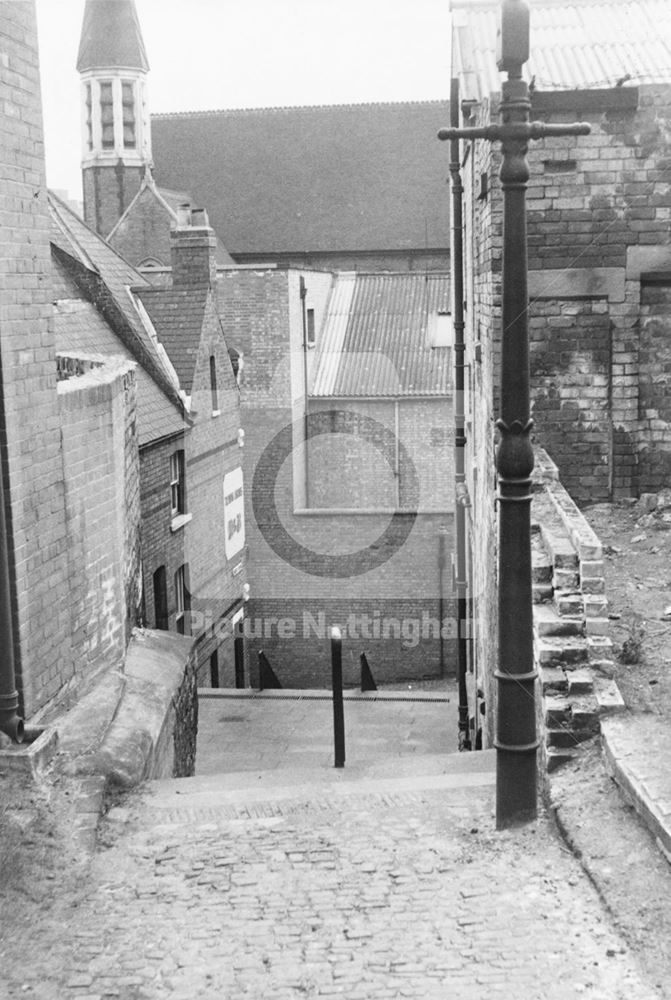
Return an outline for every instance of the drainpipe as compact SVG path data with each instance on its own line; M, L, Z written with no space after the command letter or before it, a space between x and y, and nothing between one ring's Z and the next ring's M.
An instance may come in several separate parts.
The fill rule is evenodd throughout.
M471 750L468 697L466 678L468 633L466 549L466 520L465 515L468 498L465 476L465 450L464 359L465 345L464 341L463 278L463 186L461 181L459 139L450 141L450 173L452 196L452 243L451 248L452 266L453 312L455 375L455 515L456 545L455 584L457 599L458 638L457 643L457 669L459 708L459 750ZM454 77L451 81L450 107L451 127L459 126L459 81Z
M400 413L399 400L395 399L395 406L394 414L395 422L395 464L394 473L396 480L396 508L400 510L402 497L401 490L400 448Z
M15 672L13 628L11 605L11 581L9 565L9 549L5 508L5 499L6 493L2 476L0 474L0 642L2 646L2 654L0 658L0 730L17 743L22 743L24 735L24 723L18 714L19 698L16 687ZM0 411L4 424L4 406ZM2 427L3 435L6 428Z
M307 330L306 302L307 290L304 278L301 274L299 283L302 321L303 355L304 396L305 400L304 417L304 508L309 508L309 482L308 449L309 416L308 403L308 353Z
M444 678L445 670L445 657L443 628L444 616L444 573L446 561L446 552L447 530L444 528L440 528L438 534L438 580L439 594L438 609L439 631L439 654L440 676Z

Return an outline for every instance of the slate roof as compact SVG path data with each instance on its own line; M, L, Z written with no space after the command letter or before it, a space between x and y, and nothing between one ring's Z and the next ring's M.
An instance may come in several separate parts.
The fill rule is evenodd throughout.
M449 279L447 275L431 273L380 274L342 273L336 277L323 328L319 335L311 396L339 398L358 397L388 397L449 394L451 384L451 351L449 347L432 348L428 345L427 332L429 317L439 311L449 312Z
M417 102L215 111L152 115L152 140L155 179L160 188L188 189L209 214L210 221L232 255L314 251L415 250L449 247L449 216L448 165L435 133L449 122L448 101Z
M671 6L667 0L581 0L571 3L561 0L535 0L530 6L530 58L523 69L526 80L534 79L537 90L598 89L614 87L620 82L635 84L671 82ZM451 0L453 23L453 74L460 77L462 100L481 100L485 95L499 91L502 77L496 66L496 34L499 0Z
M191 393L197 357L201 339L208 297L211 293L207 287L199 288L178 289L157 287L151 288L144 287L136 290L155 328L160 329L161 340L176 371L181 385L185 392Z
M85 9L76 68L80 73L93 68L129 68L147 71L149 66L135 6L134 0L87 0Z
M61 307L62 319L57 308L57 341L61 350L80 349L88 353L108 353L138 360L138 431L141 444L181 430L184 425L183 407L174 373L149 334L132 302L128 289L132 285L145 285L145 279L84 223L68 205L49 192L52 252L55 256L55 290L58 301L65 302L104 297L106 304L104 317L93 306L85 310Z

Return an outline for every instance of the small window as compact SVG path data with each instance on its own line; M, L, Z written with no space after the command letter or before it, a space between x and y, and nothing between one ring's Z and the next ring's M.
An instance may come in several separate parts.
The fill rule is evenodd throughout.
M190 599L188 573L188 564L183 564L176 572L174 577L175 591L176 615L176 626L179 633L185 635L190 635L190 623L189 619L190 605Z
M210 384L211 392L212 410L213 414L219 413L219 403L217 383L216 361L215 356L210 356L209 360L210 372Z
M428 346L432 348L447 347L452 346L453 340L453 330L451 313L445 312L436 312L428 316L427 333Z
M86 102L86 124L87 146L90 152L93 148L93 117L92 94L91 82L87 82L85 86Z
M153 577L154 611L155 628L161 630L168 630L169 624L167 590L166 571L165 566L161 566L154 572Z
M307 332L307 341L308 345L315 345L315 312L313 308L308 308L306 316Z
M128 149L136 147L136 129L135 100L134 87L132 81L122 81L122 88L123 135L124 143L124 147Z
M102 149L113 149L115 144L114 141L114 118L113 95L112 81L101 81L100 86L101 137L102 137Z
M185 469L184 456L184 450L178 450L171 455L170 462L170 483L171 505L171 516L175 517L186 513Z

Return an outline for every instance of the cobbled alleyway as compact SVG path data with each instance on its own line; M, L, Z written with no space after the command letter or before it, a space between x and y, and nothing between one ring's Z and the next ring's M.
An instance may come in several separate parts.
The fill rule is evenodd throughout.
M275 769L154 783L111 813L102 830L102 843L75 895L55 898L10 935L3 948L4 996L67 1000L163 998L221 1000L345 997L349 1000L396 998L480 1000L515 997L525 1000L652 1000L657 994L613 928L591 885L545 819L521 832L496 834L493 819L493 755L489 753L453 756L414 755L342 771L281 766Z

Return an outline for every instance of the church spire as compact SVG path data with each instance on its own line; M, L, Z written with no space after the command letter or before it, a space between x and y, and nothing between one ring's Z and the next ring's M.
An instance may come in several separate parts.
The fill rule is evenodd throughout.
M145 94L146 76L149 67L134 0L86 0L77 64L82 82L82 167L85 220L106 238L139 189L147 167L151 165L150 126Z

